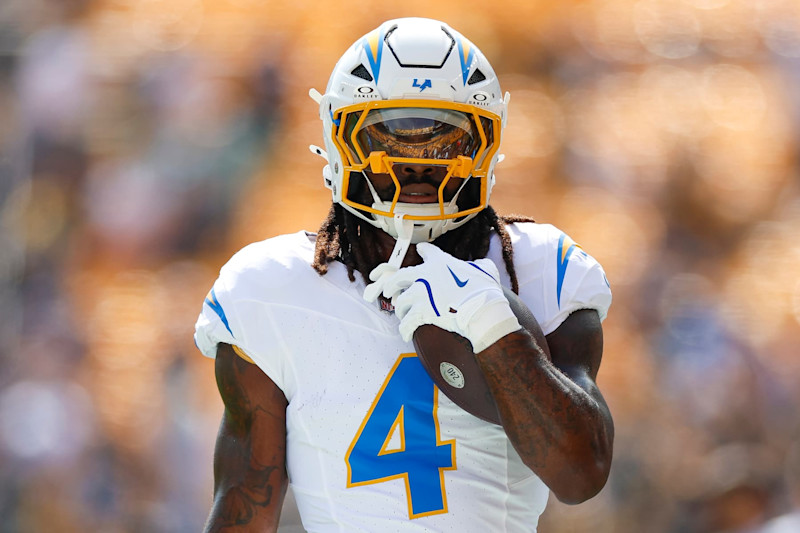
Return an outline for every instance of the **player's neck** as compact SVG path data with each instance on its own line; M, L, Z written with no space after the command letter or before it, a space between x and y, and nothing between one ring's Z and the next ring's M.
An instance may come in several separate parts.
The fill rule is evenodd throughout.
M382 230L373 227L371 230L372 235L370 236L376 244L384 261L388 261L391 255L395 245L396 239ZM411 244L402 263L402 267L417 265L422 263L422 259L418 254L416 250L416 245Z

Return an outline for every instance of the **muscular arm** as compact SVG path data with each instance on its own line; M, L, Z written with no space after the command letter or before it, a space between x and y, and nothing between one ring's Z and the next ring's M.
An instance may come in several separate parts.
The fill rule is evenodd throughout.
M277 530L281 509L287 486L287 476L285 464L286 436L285 413L287 402L281 390L255 365L237 356L230 345L219 344L215 369L218 386L225 408L216 443L214 462L214 502L205 528L205 532L222 532L251 531L268 532Z
M606 483L611 463L614 431L610 412L595 382L602 356L602 330L597 311L581 310L571 314L547 339L552 360L540 349L531 335L524 330L507 335L478 355L478 360L497 402L505 431L521 458L548 486L559 499L566 503L580 503L597 494Z

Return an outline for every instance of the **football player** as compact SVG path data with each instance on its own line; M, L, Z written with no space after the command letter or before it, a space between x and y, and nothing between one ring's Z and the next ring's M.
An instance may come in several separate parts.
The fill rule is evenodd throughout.
M602 356L602 327L612 296L601 266L557 228L522 218L499 217L489 204L508 103L491 66L476 46L444 22L411 18L388 21L356 42L337 62L324 95L312 89L323 125L324 147L310 147L327 161L322 176L332 195L332 209L316 235L303 231L248 245L223 267L206 300L196 326L195 341L205 356L215 357L218 386L225 408L217 439L214 464L215 488L207 531L275 531L289 481L307 531L535 531L550 491L566 503L579 503L597 494L606 482L612 458L613 420L595 381ZM458 407L437 388L416 355L411 336L421 324L434 324L468 339L498 407L501 425L489 423ZM502 291L510 287L532 311L546 336L550 357L519 322Z

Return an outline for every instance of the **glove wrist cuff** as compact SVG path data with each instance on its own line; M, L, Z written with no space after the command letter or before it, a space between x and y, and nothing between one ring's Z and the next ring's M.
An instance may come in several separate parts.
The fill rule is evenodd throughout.
M478 353L484 350L506 335L521 329L521 325L511 309L508 301L504 299L487 303L474 315L470 321L471 336L470 340L473 346L474 353Z

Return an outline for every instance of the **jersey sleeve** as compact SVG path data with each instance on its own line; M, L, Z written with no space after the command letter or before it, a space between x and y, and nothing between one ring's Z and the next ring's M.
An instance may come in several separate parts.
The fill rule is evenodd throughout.
M286 392L287 374L287 357L281 341L280 327L275 318L276 312L273 296L280 291L269 280L280 275L275 269L276 261L271 261L269 251L260 243L245 248L233 256L229 262L221 269L220 274L205 299L195 326L194 340L199 350L206 356L212 358L216 356L218 343L232 344L239 355L259 366L277 386Z
M553 320L554 329L572 312L582 309L593 309L597 311L601 321L606 319L612 299L610 286L604 271L599 263L566 235L562 233L559 238L556 254L556 285L555 290L557 311Z
M612 299L611 289L603 269L600 264L565 233L550 225L544 225L539 227L539 233L534 244L528 246L536 257L536 274L520 281L520 296L528 303L538 320L545 334L551 333L573 312L583 309L595 309L602 321L606 318Z
M196 345L202 354L213 359L216 355L218 343L225 343L235 345L237 341L231 325L231 319L234 315L229 316L226 310L232 310L229 293L222 279L217 279L212 288L207 295L203 303L202 309L195 325L194 341Z

